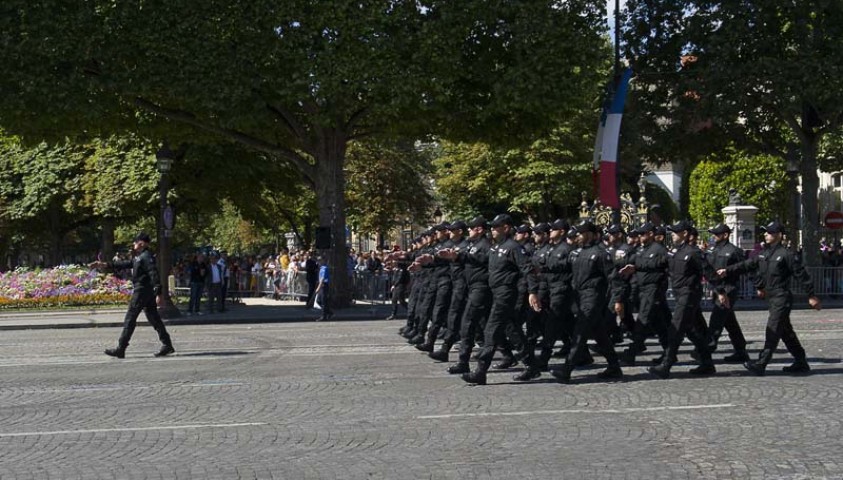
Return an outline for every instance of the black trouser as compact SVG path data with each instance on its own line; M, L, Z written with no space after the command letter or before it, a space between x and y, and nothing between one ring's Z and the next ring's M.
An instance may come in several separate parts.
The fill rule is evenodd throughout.
M731 342L736 352L741 352L746 350L747 343L740 326L737 321L734 309L734 306L738 298L738 294L737 290L733 290L727 294L730 304L729 309L722 305L716 295L714 297L714 305L710 316L709 325L709 347L713 352L716 348L724 327L727 331Z
M172 346L171 339L158 312L156 302L156 296L151 292L141 292L135 291L132 296L128 310L124 318L123 329L118 341L118 348L125 349L128 347L131 338L136 327L137 319L141 311L145 313L147 320L157 333L162 344L168 346Z
M313 308L314 303L316 294L315 295L318 279L314 278L308 278L307 281L308 286L308 290L306 302L306 308Z
M422 278L417 278L412 281L408 303L406 325L406 329L416 329L416 313L420 304L420 298L424 291L424 282Z
M574 292L577 315L570 351L566 359L566 368L573 368L578 357L587 354L587 340L592 337L596 342L598 347L610 366L616 367L620 364L614 349L614 345L609 336L605 316L606 295L596 290L575 290Z
M466 302L460 325L460 338L459 363L468 363L473 349L477 332L482 330L489 313L491 300L491 292L485 283L470 286L467 293Z
M225 310L225 306L226 298L228 290L228 285L229 279L228 277L224 277L221 284L221 291L220 308L221 312Z
M438 279L431 272L426 282L426 286L424 295L421 300L420 308L417 312L417 323L416 329L419 335L425 335L428 329L428 325L433 317L433 312L436 300Z
M664 361L671 365L676 362L678 350L686 334L692 333L695 328L699 328L698 322L700 317L700 304L702 297L702 290L698 289L674 289L676 301L671 323L668 328L668 343L665 353ZM710 352L707 348L707 342L704 336L700 334L687 335L696 348L700 357L700 363L704 365L711 364L711 357Z
M406 300L406 284L400 283L394 285L391 296L392 310L392 316L395 317L398 315L398 304L402 305L406 309L408 308L408 304Z
M452 288L452 283L450 275L441 275L435 279L435 297L431 317L431 322L430 329L428 333L428 343L434 343L441 329L447 328Z
M492 302L489 317L484 330L484 344L478 355L478 366L487 368L494 356L496 346L507 344L506 333L510 325L515 325L517 321L515 317L515 307L519 293L514 285L499 287L492 289ZM515 349L525 352L526 337L519 324L516 328L511 328L512 337L508 339ZM532 366L532 356L524 356L524 361L527 366Z
M639 348L643 346L650 331L656 333L663 348L667 348L667 329L663 317L666 306L662 305L663 301L658 284L645 284L639 286L639 297L640 301L638 318L633 336L633 348Z
M329 316L333 314L330 306L331 296L330 287L330 283L323 283L319 291L319 303L321 306L322 311L321 316L321 320L326 320Z
M460 339L461 326L460 325L467 301L467 286L465 280L457 280L452 282L452 290L447 320L447 328L446 335L444 340L447 344L452 345Z
M786 292L776 293L772 295L768 291L769 311L769 315L766 330L764 349L761 355L761 359L765 365L768 362L778 345L780 339L783 341L788 351L796 360L803 361L806 359L806 353L793 328L790 317L793 298L791 292Z

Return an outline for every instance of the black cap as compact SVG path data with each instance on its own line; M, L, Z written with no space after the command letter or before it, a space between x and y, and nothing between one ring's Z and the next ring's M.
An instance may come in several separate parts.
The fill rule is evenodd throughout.
M775 234L776 233L783 233L785 230L783 225L779 222L775 220L764 226L760 228L767 233Z
M450 225L448 222L443 222L439 224L432 227L434 231L444 231L449 229Z
M693 226L690 226L688 230L688 235L695 236L693 237L697 237L699 236L699 232L697 228Z
M578 233L576 227L571 227L567 230L566 237L569 239L575 239Z
M498 214L490 223L490 227L495 227L504 225L508 225L512 226L514 223L510 215L506 214Z
M569 224L566 220L562 219L557 219L550 224L550 229L553 230L566 230L566 231L570 229L570 225Z
M608 226L605 230L606 233L614 235L615 234L623 234L625 233L623 228L621 224L616 223Z
M721 223L708 230L708 232L715 235L719 235L725 233L731 233L731 228L727 225L723 223Z
M659 235L664 236L666 235L666 229L664 226L660 225L654 228L654 231L655 235Z
M525 233L531 233L532 229L530 225L526 224L523 224L516 227L515 230L516 233L524 234Z
M487 228L488 228L488 221L482 216L478 216L468 222L467 225L470 228L474 228L482 226L482 227Z
M138 241L142 241L148 243L152 242L150 236L146 233L142 231L141 231L134 237L133 241L137 242Z
M693 227L687 220L681 220L668 227L667 229L672 232L688 231Z
M656 228L654 224L650 222L646 222L640 226L636 229L637 234L642 234L646 233L653 232L657 229Z
M545 222L541 222L533 226L533 232L536 233L545 233L549 232L551 227L548 223Z
M451 230L465 230L467 227L466 223L460 220L458 220L452 223L451 223L448 229Z
M588 232L597 233L598 231L597 227L589 220L583 220L574 227L578 233L583 233Z

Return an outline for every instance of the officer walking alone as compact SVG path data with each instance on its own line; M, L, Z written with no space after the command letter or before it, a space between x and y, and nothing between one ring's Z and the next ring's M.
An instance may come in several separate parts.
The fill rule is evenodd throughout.
M162 344L160 350L153 356L160 357L175 353L171 339L157 310L157 301L161 291L160 279L154 257L148 249L150 238L148 234L141 232L134 238L133 249L135 256L131 261L113 262L109 265L114 269L132 269L132 275L133 291L128 310L124 318L123 328L116 348L105 349L105 354L117 358L124 358L136 325L140 312L144 311L148 322L156 331ZM102 262L94 262L93 267L100 268L107 265Z

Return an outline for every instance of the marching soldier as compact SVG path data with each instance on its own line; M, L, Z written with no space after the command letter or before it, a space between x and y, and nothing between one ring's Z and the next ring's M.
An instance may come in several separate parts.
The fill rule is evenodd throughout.
M484 345L478 355L477 368L472 372L463 374L462 378L465 382L481 385L486 385L486 375L494 355L495 346L503 344L507 327L515 323L515 309L518 298L518 282L521 277L529 274L533 268L522 246L512 238L513 224L512 218L506 214L500 214L490 224L494 243L490 249L488 266L489 284L492 294L492 303L488 321L484 330ZM532 367L534 359L525 348L526 339L521 328L512 328L513 338L510 339L521 352L526 352L523 361L528 368Z
M450 262L435 255L442 250L452 248L454 244L450 241L449 224L444 222L434 227L437 241L430 251L415 261L431 269L431 278L428 286L430 295L429 299L430 303L427 318L431 321L427 334L427 339L424 343L415 345L417 349L424 352L433 352L435 342L440 331L447 326L448 314L452 290L451 271Z
M427 355L437 361L447 362L451 347L459 340L460 324L466 302L467 286L464 263L446 259L447 254L442 254L447 251L453 251L457 256L469 247L468 240L463 236L468 226L462 221L456 221L449 226L451 248L442 248L436 255L450 264L450 268L452 289L447 320L447 327L442 345L438 351L431 352Z
M810 369L805 352L792 326L790 316L793 300L790 284L794 279L800 282L808 295L809 306L817 310L821 309L821 302L814 294L814 286L811 278L794 252L790 251L782 245L783 226L776 220L763 227L766 246L758 256L718 270L717 274L722 277L733 274L757 271L755 284L759 297L768 299L769 311L765 342L757 360L744 362L744 367L755 375L763 375L780 340L782 340L795 361L792 365L784 367L783 371L789 373L809 373ZM719 300L725 303L729 301L727 295L721 293Z
M599 349L608 362L608 368L597 375L599 379L622 379L622 373L614 347L606 328L604 312L608 301L608 275L613 266L612 260L606 250L599 245L597 227L587 219L576 226L578 248L570 255L572 270L571 286L576 306L577 318L570 352L561 368L551 373L561 383L568 383L580 352L585 351L588 338L594 338Z
M730 363L741 363L750 360L746 350L747 343L740 326L737 321L734 308L738 299L740 275L736 273L731 273L722 278L716 275L707 275L709 283L713 288L714 305L710 316L708 331L709 335L708 342L709 350L714 353L717 349L719 339L724 327L727 331L734 350L734 354L724 357L724 361ZM711 269L718 271L741 262L745 259L744 251L728 241L732 230L726 225L722 223L708 230L715 238L715 243L708 253L707 259ZM725 295L728 301L724 303L719 300L720 295Z

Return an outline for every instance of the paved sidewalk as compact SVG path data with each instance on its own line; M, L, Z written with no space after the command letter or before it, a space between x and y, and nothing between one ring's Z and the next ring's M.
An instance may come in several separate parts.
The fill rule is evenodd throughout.
M250 323L277 323L313 321L321 315L318 309L307 310L301 301L280 301L264 298L245 298L242 304L229 305L227 312L189 316L183 315L179 318L164 320L167 325L241 324ZM126 308L112 309L67 310L63 311L50 310L26 312L0 313L0 330L40 329L49 328L81 328L122 326ZM391 306L385 305L356 304L351 307L335 311L332 321L368 320L386 318L391 313ZM145 316L142 312L137 323L142 326L147 324Z
M308 322L313 321L321 315L319 309L307 310L301 301L278 301L266 298L245 298L242 304L230 305L228 311L221 313L187 316L164 321L168 325L197 325ZM0 313L0 330L42 329L49 328L84 328L121 326L126 311L125 307L116 309L99 309L60 311L55 310L7 313ZM391 305L359 303L348 308L336 311L331 321L373 320L386 318L391 312ZM767 309L767 302L760 300L741 300L738 304L738 311L758 311ZM843 309L843 299L824 298L823 301L824 309ZM803 310L808 308L806 299L795 299L794 310ZM146 325L145 315L141 313L138 325ZM704 304L703 309L709 311L710 305Z

